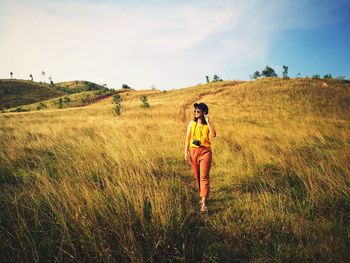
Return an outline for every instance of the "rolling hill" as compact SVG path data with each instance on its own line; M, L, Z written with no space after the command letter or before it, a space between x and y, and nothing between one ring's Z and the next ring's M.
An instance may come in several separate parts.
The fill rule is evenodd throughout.
M30 104L39 102L59 97L66 94L70 94L77 93L85 91L98 90L109 90L105 87L91 82L85 81L77 81L63 82L52 85L30 81L24 80L8 79L0 80L0 110L6 108L6 109L13 108L18 106Z
M155 90L137 90L120 93L122 99L121 116L114 116L112 98L108 97L86 106L44 111L0 113L0 241L0 257L6 261L19 261L22 257L29 261L154 262L347 262L349 257L350 209L350 85L349 81L328 80L266 78L248 82L230 81L212 83L163 92ZM205 214L199 212L196 184L190 166L184 159L184 143L187 124L193 117L194 102L205 102L209 107L209 117L217 131L217 137L212 139L213 163L210 173L209 213ZM141 108L140 96L147 96L150 108Z

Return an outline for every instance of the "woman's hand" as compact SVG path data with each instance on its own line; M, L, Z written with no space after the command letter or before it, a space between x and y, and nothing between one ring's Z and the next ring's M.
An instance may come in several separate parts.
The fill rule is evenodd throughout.
M189 151L185 151L184 156L185 161L189 163L190 165L191 163L191 161L190 158L191 160L190 156Z
M185 161L188 161L189 157L188 151L185 151L184 156Z

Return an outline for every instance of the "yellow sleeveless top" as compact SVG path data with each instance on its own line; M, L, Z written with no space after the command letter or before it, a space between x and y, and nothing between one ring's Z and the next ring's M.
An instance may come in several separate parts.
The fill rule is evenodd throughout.
M198 122L192 121L191 133L191 137L190 146L191 147L199 148L200 147L192 143L194 139L195 140L200 140L201 144L201 146L210 147L211 144L209 140L209 129L207 124L202 125L197 123Z

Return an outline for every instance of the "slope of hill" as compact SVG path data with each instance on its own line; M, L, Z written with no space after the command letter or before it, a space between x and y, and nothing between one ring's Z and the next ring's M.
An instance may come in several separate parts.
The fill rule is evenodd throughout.
M79 81L63 82L55 84L52 86L48 84L24 80L6 79L8 80L0 80L0 110L4 108L12 108L23 105L39 102L50 99L59 97L65 94L71 94L85 91L100 90L108 91L109 89L105 87L91 82L85 81Z
M47 84L23 80L7 79L9 80L4 79L0 81L0 109L5 108L9 108L41 101L44 100L60 96L65 93Z
M102 89L104 90L99 90L85 91L77 93L69 94L51 99L38 102L17 107L2 110L3 113L8 112L21 112L37 110L60 109L75 107L87 106L87 105L95 103L99 101L110 97L115 94L122 93L124 90L117 90L119 91L112 90Z
M22 257L31 261L166 262L347 262L349 257L350 207L350 83L345 81L300 79L261 79L247 82L218 82L165 92L153 91L126 91L122 94L121 116L114 116L111 98L107 98L86 107L0 114L0 238L0 257L6 261L19 261ZM193 102L206 102L209 107L209 116L217 131L217 138L212 139L213 163L210 174L209 214L200 214L198 204L199 199L191 167L184 160L184 143L187 124L193 117ZM143 95L147 96L150 107L142 109L140 99Z
M89 81L82 81L77 80L75 81L70 81L55 83L55 87L59 90L63 91L67 93L76 93L84 91L98 90L102 90L107 88L106 87Z

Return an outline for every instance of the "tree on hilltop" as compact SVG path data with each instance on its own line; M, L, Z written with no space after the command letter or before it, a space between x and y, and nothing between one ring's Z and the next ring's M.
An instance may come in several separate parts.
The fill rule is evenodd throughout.
M251 75L251 79L256 79L260 77L261 77L261 73L258 71L256 71Z
M45 82L45 72L43 70L41 74L43 78L42 82L46 83Z
M54 85L51 75L49 78L50 85L53 86Z
M13 77L13 72L10 72L10 75L12 79Z
M265 77L277 77L277 73L276 75L275 70L267 65L266 65L265 69L262 70L261 75Z
M31 73L29 76L31 79L32 82L33 80L33 75Z
M282 75L284 79L289 79L288 72L288 66L283 65L283 70Z
M214 75L213 77L213 81L212 82L224 81L217 75Z
M122 87L122 89L131 89L131 87L126 84L123 84Z

